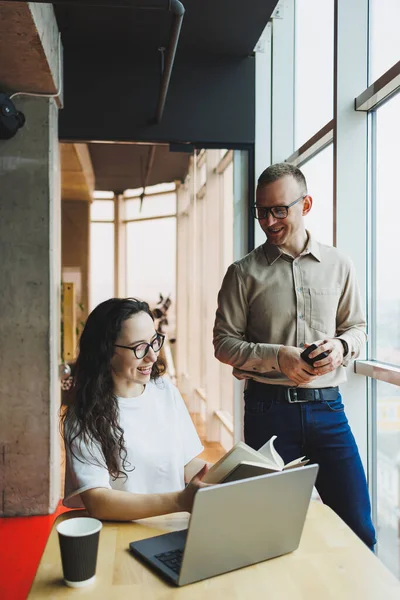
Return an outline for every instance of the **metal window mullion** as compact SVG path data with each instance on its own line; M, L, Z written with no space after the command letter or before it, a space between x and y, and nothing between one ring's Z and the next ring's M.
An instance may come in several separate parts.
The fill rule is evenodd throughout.
M119 246L120 220L120 194L115 194L113 199L114 205L114 288L113 295L116 296L118 295L119 285L119 258L120 250Z
M253 170L253 185L249 182L249 194L248 203L249 207L254 203L254 195L250 192L255 189L257 180L261 173L271 164L272 130L272 88L273 84L272 51L272 22L268 22L262 37L262 44L256 49L255 56L255 137L254 154L249 149L248 154L249 167L248 172L250 178ZM256 224L249 214L248 219L248 250L250 251L264 241L264 237L261 230Z
M377 153L376 143L377 141L377 131L376 127L377 123L376 114L372 113L368 118L369 142L369 225L368 227L369 247L368 284L368 301L367 305L368 327L368 336L367 359L376 359L377 309L377 299L376 295L377 291L377 279L376 268L377 250L376 229L377 209L376 205Z
M368 391L368 430L369 434L368 457L368 484L371 500L371 509L373 522L377 527L378 523L378 497L377 474L377 400L377 380L373 379L368 379L367 387ZM379 553L379 540L377 540L376 552Z
M124 231L122 249L124 259L124 267L122 271L124 295L126 295L128 290L128 225L123 221L122 226ZM125 217L126 210L126 206L124 198L122 198L124 214Z
M271 122L272 138L271 159L272 163L284 161L286 157L292 155L294 148L294 121L295 97L295 0L288 0L284 5L283 18L274 18L272 22L272 113Z
M368 0L335 0L334 75L334 194L335 238L334 242L338 249L350 257L355 268L364 306L367 301L367 228L368 146L367 114L354 111L354 98L360 89L364 89L368 81ZM361 457L367 469L369 461L368 446L368 420L365 401L367 393L366 381L358 377L349 370L347 382L340 385L345 402L349 419L359 448Z
M356 269L362 294L365 300L367 295L366 279L367 251L367 202L368 167L367 156L368 147L367 116L354 111L351 102L355 90L362 88L367 81L368 72L367 65L368 0L335 0L335 51L334 128L334 185L336 208L336 241L339 248L351 257ZM358 226L353 226L356 219Z
M368 328L367 359L376 358L376 335L377 331L376 294L377 290L376 279L376 253L377 249L375 228L377 215L376 206L376 170L377 166L376 147L376 115L372 114L368 117L367 124L369 133L368 140L369 163L368 210L368 229L367 238L369 242L367 252L368 265L367 272L367 322ZM368 442L368 479L371 501L373 522L377 524L377 509L378 499L377 476L377 381L370 377L367 381L367 420Z

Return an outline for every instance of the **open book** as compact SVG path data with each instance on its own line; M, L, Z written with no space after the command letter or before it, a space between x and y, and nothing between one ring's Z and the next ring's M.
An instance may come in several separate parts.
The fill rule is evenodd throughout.
M224 483L256 476L272 472L280 471L301 466L310 462L304 457L298 458L285 465L284 461L274 447L274 441L278 436L272 436L259 450L255 450L243 442L239 442L230 450L216 463L212 466L203 478L204 483Z

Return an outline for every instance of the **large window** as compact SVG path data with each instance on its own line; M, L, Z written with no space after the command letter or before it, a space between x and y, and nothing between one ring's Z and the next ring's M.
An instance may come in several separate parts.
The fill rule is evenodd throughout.
M309 192L313 199L313 205L311 211L305 218L306 227L321 243L333 245L333 145L331 144L320 152L301 167L301 169L306 178Z
M150 218L175 214L176 210L176 192L171 192L169 193L165 193L155 196L144 196L143 201L138 197L125 200L125 216L127 220Z
M333 96L334 0L296 0L295 9L295 147L298 148L333 118Z
M400 95L397 95L377 110L374 116L375 142L375 192L374 197L375 255L374 266L376 286L373 295L375 310L375 323L373 341L373 358L383 362L400 365L400 280L398 276L398 258L400 254L400 239L397 226L400 221L400 206L398 189L398 159L400 151ZM379 558L400 578L400 387L379 381L376 385L377 418L376 423L376 476L378 550Z
M398 179L398 174L400 150L400 95L398 95L377 110L375 117L376 123L376 182L375 225L376 249L375 267L376 275L376 349L374 358L389 363L400 365L400 282L398 262L400 254L400 238L399 234L400 210Z
M377 521L378 553L380 558L392 572L400 578L400 387L383 382L379 380L376 385L377 391Z
M152 308L158 303L160 293L165 297L170 295L173 302L171 308L168 312L169 327L168 331L170 335L174 333L174 327L176 275L176 217L165 218L131 222L127 223L126 248L126 289L127 295L141 298L148 302ZM146 202L152 202L151 197Z
M370 82L373 82L397 62L400 60L400 37L399 33L400 13L400 4L399 0L370 0L370 37L371 41L370 64Z
M132 296L141 298L148 302L153 309L159 301L161 294L165 300L169 296L172 302L167 314L168 326L162 324L170 338L175 336L176 292L176 211L177 205L176 186L174 182L169 182L146 187L144 196L142 197L143 188L126 190L124 194L124 222L126 226L126 235L124 247L122 251L126 253L126 273L125 288L127 296Z
M271 24L271 60L259 60L257 65L268 73L268 85L264 88L266 99L272 94L272 105L266 130L268 144L261 145L256 139L256 155L270 151L273 162L288 161L299 165L306 177L310 194L314 202L311 212L306 218L306 227L323 243L332 244L335 239L339 250L349 257L354 265L367 318L368 343L355 364L347 368L347 381L340 385L349 420L368 475L378 542L377 554L396 576L400 577L400 283L398 263L400 255L400 209L398 175L400 151L400 93L392 97L398 83L396 67L392 71L392 77L378 82L379 78L400 62L400 0L287 0L280 2Z

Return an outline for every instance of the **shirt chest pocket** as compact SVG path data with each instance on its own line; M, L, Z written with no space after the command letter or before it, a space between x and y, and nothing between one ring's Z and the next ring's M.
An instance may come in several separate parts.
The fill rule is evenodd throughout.
M324 334L334 338L336 331L336 320L338 304L341 292L340 288L331 287L333 288L309 288L308 307L308 311L309 324L311 328Z

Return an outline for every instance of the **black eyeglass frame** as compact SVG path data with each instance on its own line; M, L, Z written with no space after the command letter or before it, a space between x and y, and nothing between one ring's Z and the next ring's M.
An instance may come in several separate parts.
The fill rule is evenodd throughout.
M160 351L163 346L165 339L165 335L157 332L156 336L152 342L150 343L141 342L134 346L128 346L124 345L114 344L114 347L117 347L131 350L134 354L137 359L142 359L147 355L150 348L156 353L160 352ZM136 347L146 345L146 350L142 356L138 356L136 352ZM160 348L156 351L153 347L154 342L159 339L161 340Z
M288 205L283 205L268 207L259 206L256 204L251 207L253 217L259 220L266 219L270 212L275 219L284 219L288 217L289 208L305 198L309 194L304 194L292 202ZM278 209L283 210L287 213L283 216L278 216L273 212ZM258 216L256 212L261 210L265 211L264 212L264 216Z

